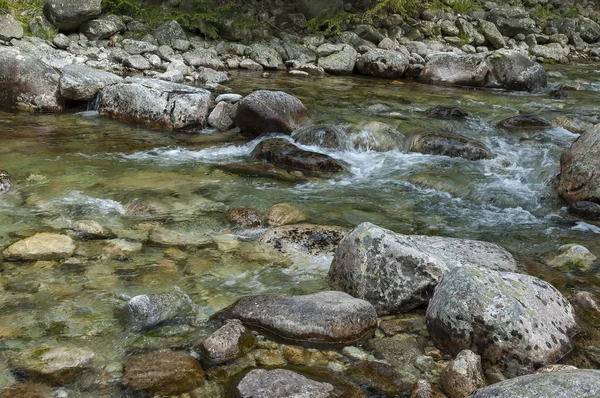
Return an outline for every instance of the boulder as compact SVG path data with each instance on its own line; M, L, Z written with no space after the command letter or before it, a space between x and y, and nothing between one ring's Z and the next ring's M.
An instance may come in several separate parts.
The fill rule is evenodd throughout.
M152 69L152 65L147 58L141 55L137 54L138 55L133 55L126 57L123 61L123 65L127 67L141 71Z
M448 363L441 373L440 382L443 391L451 398L466 398L476 390L485 386L485 380L481 364L481 357L469 350L463 350L457 355L455 359Z
M256 137L265 133L289 133L293 131L302 123L308 119L308 111L300 100L284 92L278 91L258 90L248 95L240 101L235 120L236 125L245 134L251 137Z
M410 151L426 154L454 157L458 157L470 160L490 159L494 157L489 148L483 143L473 139L454 134L440 133L424 133L411 136L411 147Z
M66 235L43 232L16 242L4 250L3 254L7 259L32 261L45 260L58 260L65 259L72 256L76 248L75 244L72 238Z
M194 389L198 387L204 383L204 372L200 364L196 359L184 352L180 351L158 351L131 357L127 359L124 365L124 384L130 390L136 392L141 392L171 396L181 394Z
M22 39L24 32L22 26L10 13L0 17L0 40L9 41L13 39Z
M290 398L294 397L301 398L328 398L338 396L333 394L334 388L330 383L318 382L286 369L276 369L270 370L260 369L256 369L247 373L239 383L236 389L236 397L243 398Z
M94 352L88 349L68 346L63 347L45 348L39 348L30 350L22 351L14 358L9 356L9 365L13 372L32 381L60 385L69 384L75 382L91 368L92 362L96 355Z
M579 331L573 309L567 299L551 285L535 277L509 272L503 272L477 267L462 267L450 271L437 287L427 310L427 324L430 335L436 345L454 355L464 349L470 349L481 356L484 368L495 367L507 377L534 372L538 367L554 363L572 349L571 337Z
M375 49L367 52L360 56L356 64L357 69L360 74L368 76L372 76L389 79L396 79L402 77L409 65L409 58L400 52L389 50Z
M171 292L159 294L146 294L136 296L129 300L124 309L127 316L128 325L134 330L141 331L168 321L173 321L185 319L193 316L193 304L188 296L177 288Z
M48 0L45 4L43 10L46 17L52 24L60 30L67 31L72 31L77 29L83 23L99 16L102 12L101 5L101 0Z
M268 225L277 227L278 226L293 224L296 224L301 222L306 221L306 216L301 210L294 206L286 203L275 204L268 212L267 215L267 221Z
M156 39L160 45L165 45L173 47L176 40L187 40L187 37L184 31L177 21L171 20L159 26L153 31L153 35Z
M547 398L560 398L593 397L600 396L600 371L588 369L581 369L577 370L567 370L559 372L527 375L506 380L476 391L471 396L471 398L509 398L524 397Z
M590 271L592 266L597 259L597 257L590 252L586 247L576 244L567 244L559 247L557 256L547 261L547 264L552 267L566 271L577 272L586 272Z
M401 235L369 223L362 223L353 230L338 244L328 277L331 286L357 297L368 301L374 305L379 315L384 315L405 312L427 304L435 288L446 273L453 269L468 266L485 266L491 269L514 271L517 267L516 261L506 250L492 243L468 240L414 235Z
M169 130L178 130L195 131L205 127L211 102L210 92L199 88L158 80L138 78L127 78L124 82L105 87L102 92L99 108L100 114L124 121L138 123Z
M84 34L89 40L93 40L106 39L118 33L122 33L126 30L126 26L119 17L113 15L109 15L104 18L91 20L86 22L80 26L80 32Z
M501 120L496 126L499 127L509 129L536 129L548 127L551 125L547 121L539 117L532 115L520 115Z
M274 49L266 45L262 44L254 44L250 46L251 51L250 58L254 61L266 69L284 69L283 61L279 53Z
M64 99L60 96L59 81L60 76L55 69L33 56L11 47L0 47L0 106L27 111L56 112L62 111L64 107Z
M240 320L233 319L207 337L200 343L199 350L203 358L212 364L217 364L230 361L237 358L241 357L253 349L257 344L257 340L253 333L244 326Z
M215 70L221 70L225 69L225 66L218 56L214 49L208 49L198 48L193 51L185 53L183 56L184 59L187 64L193 67L206 67Z
M540 65L532 61L519 51L505 49L501 49L493 52L474 54L434 53L427 57L425 67L419 76L420 80L428 83L493 88L500 88L512 90L533 91L543 88L547 85L546 73Z
M483 20L479 20L479 26L480 32L484 35L487 40L494 48L499 49L505 47L506 45L504 38L496 26L496 25L491 22Z
M317 49L317 53L320 55L318 61L318 66L323 68L325 72L334 75L351 75L355 67L358 55L355 49L351 46L346 44L334 45L327 43L321 46Z
M122 42L123 49L130 54L134 55L137 54L151 53L157 51L158 46L148 42L144 41L135 40L129 39L124 39Z
M123 78L107 71L99 70L80 64L72 64L65 67L59 82L61 95L66 98L79 101L88 101L94 99L100 90L107 86L121 82Z
M600 204L588 201L577 201L569 204L568 209L569 213L576 215L585 219L592 219L596 220L600 219Z
M271 138L263 141L256 146L251 155L253 159L264 161L275 165L292 169L313 172L342 172L345 168L341 163L327 155L309 151L303 150L299 148L285 139L279 138Z
M558 191L561 196L569 202L575 202L586 201L600 203L600 175L597 171L600 167L600 125L597 126L581 135L574 143L568 151L562 156L560 161L561 169L558 182Z
M371 337L377 325L377 316L374 308L366 301L354 298L342 292L334 291L326 291L308 295L296 296L279 294L275 295L260 295L243 297L216 315L223 319L239 319L249 328L267 332L285 340L309 346L342 346L351 345Z
M208 124L222 131L226 131L230 129L234 126L234 121L238 106L237 104L233 104L223 101L218 103L214 109L211 112L208 118Z
M260 242L272 247L286 254L295 253L299 251L314 255L331 255L341 240L348 231L343 227L306 224L293 224L273 228L269 230L260 238Z
M527 35L536 31L536 24L534 20L530 18L526 10L518 7L497 7L490 10L487 19L496 26L501 33L505 36L513 37L519 34Z
M600 39L600 25L593 20L589 18L581 17L579 20L579 33L582 39L588 43L594 43Z

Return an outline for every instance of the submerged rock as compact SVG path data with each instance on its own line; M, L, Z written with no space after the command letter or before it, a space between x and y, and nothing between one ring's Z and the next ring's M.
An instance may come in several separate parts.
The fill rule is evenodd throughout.
M108 85L119 83L124 79L112 73L95 69L79 64L65 65L60 81L60 91L62 96L69 99L81 101L85 101L92 100L98 93L102 89Z
M253 137L266 133L288 133L293 131L302 123L308 119L308 111L301 101L294 97L286 93L278 91L258 90L247 96L240 101L235 120L236 124L244 134Z
M588 201L579 201L570 203L568 207L568 211L573 214L586 219L600 219L600 204Z
M16 383L1 389L0 390L0 398L55 398L56 396L53 390L48 386L44 384L38 383L24 382L26 383Z
M100 114L124 121L133 122L159 128L171 130L199 130L205 127L211 102L210 93L206 90L190 86L158 80L139 78L127 78L124 82L105 87L102 92L99 108Z
M264 215L260 210L254 208L248 207L233 207L228 213L226 217L228 222L234 226L240 228L258 228L263 225Z
M485 388L478 390L471 395L471 398L509 398L524 397L547 398L560 398L593 397L600 396L600 370L580 369L578 370L567 370L559 372L528 375L514 378L500 382Z
M248 327L268 332L287 341L292 341L309 346L342 346L349 345L368 339L373 333L377 324L377 316L374 308L368 302L354 298L342 292L332 291L327 291L313 294L300 296L284 295L260 295L243 297L217 314L220 319L239 319Z
M310 379L297 373L284 369L264 370L266 369L255 369L246 374L236 388L236 397L243 398L285 398L296 397L325 398L334 397L333 393L334 388L331 384L319 382Z
M196 359L184 352L180 351L160 351L139 355L127 359L124 365L124 384L130 390L137 392L146 392L154 394L167 395L181 394L194 389L204 383L204 372L200 364Z
M260 241L284 253L289 254L297 252L302 252L314 255L331 255L341 240L347 232L346 228L334 226L327 226L307 224L292 224L273 228L267 231L260 239Z
M79 220L72 223L72 229L77 233L83 237L87 239L108 239L114 237L114 233L108 228L103 226L97 222L93 220Z
M454 134L434 133L426 133L413 136L411 142L411 151L426 154L454 157L458 157L470 160L492 159L493 155L490 150L485 144L476 140Z
M425 110L425 114L432 117L443 118L465 118L470 115L461 109L457 107L443 106L435 106Z
M558 182L558 191L561 196L569 202L573 202L588 201L598 203L600 202L600 174L596 171L600 169L600 125L597 126L581 135L561 158L560 162L561 166L561 171Z
M247 162L245 163L234 163L216 166L217 168L229 173L242 176L261 178L265 178L287 182L305 182L309 180L300 171L290 171L262 162Z
M99 16L102 12L101 5L101 0L48 0L45 4L43 10L46 17L54 26L63 31L71 31L76 29L85 22Z
M552 364L572 349L571 337L579 331L573 309L567 299L548 283L532 276L473 267L465 267L452 270L437 287L427 310L427 321L429 333L437 346L453 354L465 349L470 349L481 355L484 367L496 366L507 377L533 372L540 366Z
M9 191L15 183L15 181L12 176L8 172L4 170L0 170L0 194L4 193Z
M562 246L558 249L559 255L549 260L548 265L554 268L558 268L562 270L578 272L586 272L590 270L592 265L597 258L585 247L577 244L568 244Z
M517 264L513 257L504 249L494 244L485 242L450 238L401 235L368 223L362 223L349 233L338 245L328 276L331 286L372 303L380 315L404 312L427 304L435 288L445 274L456 268L468 266L485 266L491 269L516 271Z
M361 361L352 364L348 369L346 373L350 379L360 385L368 386L369 390L373 390L381 394L399 394L408 390L410 385L405 382L400 374L392 367L386 363L371 361Z
M181 320L192 317L194 313L193 308L193 304L188 296L177 288L176 290L167 293L135 296L125 305L124 309L127 316L129 326L136 331L140 331L160 324L169 321Z
M539 117L531 115L521 115L508 118L498 122L497 126L502 128L511 129L532 129L549 127L550 123Z
M65 259L72 256L76 248L76 246L72 238L66 235L44 232L32 236L19 241L13 244L4 250L3 254L7 259L36 261L39 260L58 260Z
M294 206L286 203L275 204L268 212L267 215L267 221L268 225L277 227L278 226L293 224L297 224L306 220L306 216L301 210Z
M257 344L257 340L253 333L244 326L241 321L234 319L228 321L226 324L211 334L201 342L199 348L203 358L209 362L215 364L226 362L240 357L252 350Z
M251 155L254 159L268 162L281 167L285 167L296 170L300 170L312 172L340 172L344 170L343 164L327 155L308 151L299 148L285 139L276 138L266 139L256 146Z

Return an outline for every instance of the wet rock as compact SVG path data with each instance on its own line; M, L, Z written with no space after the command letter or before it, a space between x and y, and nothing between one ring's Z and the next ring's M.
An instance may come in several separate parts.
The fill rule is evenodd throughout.
M126 239L110 239L112 240L107 240L104 249L105 253L112 258L120 260L129 258L132 255L140 252L143 247L142 243L128 240Z
M16 383L1 389L0 392L0 398L55 398L54 392L51 388L44 384L36 383L27 382L23 383Z
M15 183L15 181L12 176L8 172L4 170L0 170L0 194L4 193L9 191Z
M432 133L416 134L412 138L411 147L410 151L427 154L454 157L458 157L470 160L490 159L494 157L489 148L483 143L473 139L454 134Z
M553 127L560 127L570 131L570 132L578 134L583 134L589 129L593 129L593 124L588 122L583 121L579 119L563 115L553 118L551 123Z
M0 47L0 106L26 111L59 112L64 109L64 101L59 92L59 74L54 69L35 57L10 47Z
M58 347L56 348L46 348L30 350L24 352L20 352L18 357L9 359L9 364L14 373L22 375L33 381L62 385L74 382L81 377L85 372L90 370L91 363L95 356L94 352L87 349L72 347Z
M347 235L338 246L328 275L331 286L368 301L374 305L380 315L404 312L427 304L435 288L445 274L453 269L468 266L485 266L491 269L506 270L516 270L516 262L508 252L495 244L477 241L438 237L401 235L368 223L362 223Z
M188 296L179 289L175 289L167 293L135 296L125 305L124 310L127 316L129 326L136 331L140 331L160 324L169 321L181 320L189 317L193 315L193 304Z
M301 210L294 206L286 203L282 203L274 205L268 212L267 215L267 221L268 225L278 227L276 226L280 226L292 224L296 224L304 221L307 219L305 214Z
M425 110L425 115L438 118L465 118L469 116L469 114L461 109L457 107L445 106L434 106Z
M585 291L580 291L575 294L575 301L578 306L585 308L590 308L599 311L600 307L596 301L594 296L592 293Z
M180 394L194 389L204 383L204 372L197 360L186 353L181 351L160 351L140 355L129 358L124 365L124 383L128 389L137 392L148 392L154 394L160 394L169 395Z
M262 90L258 90L247 96L239 102L238 111L235 120L236 125L240 128L243 133L249 136L254 137L264 133L288 133L293 131L302 123L308 119L308 111L301 101L285 92Z
M48 0L45 4L43 10L46 17L52 24L62 31L71 31L77 29L80 25L89 20L98 17L101 13L101 0Z
M428 330L437 347L442 348L453 354L467 348L482 356L484 367L497 366L507 378L532 372L541 364L552 364L572 349L571 337L579 331L571 305L556 289L546 282L531 276L473 267L464 267L452 270L437 287L427 310Z
M108 239L114 237L114 233L108 228L101 225L97 222L93 220L80 220L73 222L71 227L76 233L83 237L87 239Z
M548 122L541 118L533 115L520 115L501 120L497 125L499 127L509 129L535 129L549 127L550 125Z
M223 326L214 332L202 341L199 348L203 358L214 364L226 362L240 357L252 350L257 345L257 340L250 330L243 326L242 322L236 319L229 321Z
M218 313L219 317L225 319L239 319L248 327L266 331L287 341L294 341L309 346L321 346L326 345L341 346L350 345L369 338L374 332L377 322L376 312L370 304L362 300L356 299L342 292L332 291L327 291L314 294L300 296L282 295L260 295L243 297L230 306Z
M357 51L352 46L345 44L335 45L327 43L322 45L317 50L318 55L319 53L318 66L323 68L325 72L334 75L350 75L354 70L358 56Z
M158 26L153 32L153 35L156 39L160 45L165 45L173 47L176 40L187 40L187 37L184 31L177 21L172 20Z
M340 241L347 233L347 229L341 227L331 226L324 226L308 224L295 224L272 228L261 237L260 241L285 253L290 254L298 251L316 255L332 254Z
M234 163L216 166L217 168L226 172L237 175L249 177L264 178L287 182L305 182L309 180L300 171L290 171L262 162L246 162L244 163Z
M210 68L214 70L222 70L226 68L223 63L219 58L215 50L213 49L208 49L198 48L193 51L184 54L183 57L187 64L194 67L205 67Z
M451 398L465 398L478 389L486 385L481 364L481 357L469 350L463 350L458 354L454 360L447 364L441 374L441 386L444 392Z
M226 131L230 129L234 126L234 121L238 106L237 104L233 104L223 101L217 104L216 106L211 112L208 118L208 124L222 131Z
M100 114L124 121L132 122L170 130L197 130L205 127L211 101L210 92L205 90L185 85L158 80L137 78L127 78L124 82L105 87L102 92L99 108Z
M91 68L81 64L74 64L65 66L59 82L60 84L60 92L63 97L74 100L81 101L85 101L92 100L98 93L102 89L108 85L115 84L122 81L122 78L112 73Z
M262 44L254 44L250 46L251 52L250 56L252 60L266 69L283 69L284 67L283 61L279 53L274 49L266 45Z
M13 244L4 250L3 254L7 259L32 261L43 260L61 260L72 256L76 247L74 242L71 237L65 235L43 232L19 241Z
M536 374L523 376L504 381L476 391L470 398L509 398L520 397L553 398L592 397L600 395L600 371L594 370L581 369L579 370L569 370L556 373Z
M273 138L264 140L256 146L251 155L253 159L267 162L281 167L312 172L340 172L345 170L344 166L338 161L327 155L300 149L285 139L277 138Z
M0 18L0 40L10 41L12 39L21 39L24 33L23 28L19 22L9 13L1 17Z
M409 65L409 61L407 56L400 52L391 50L373 49L361 55L358 59L356 65L358 72L363 75L372 76L389 79L396 79L403 76Z
M586 201L600 203L600 175L596 172L600 167L600 125L597 126L581 135L574 143L568 151L562 156L560 161L561 167L558 184L558 192L563 198L569 202L575 202Z
M586 272L590 270L592 265L597 258L585 247L577 244L568 244L562 246L558 249L559 255L548 261L549 266L563 270L578 272Z
M101 19L94 19L86 22L80 27L80 31L90 40L95 40L106 39L118 33L122 33L126 30L126 26L119 17L113 15L109 15Z
M243 398L280 398L297 397L326 398L333 397L334 388L331 384L314 381L297 373L284 369L264 370L266 369L255 369L246 374L236 388L236 397Z
M226 217L228 222L234 226L240 228L258 228L263 225L264 215L260 210L254 208L248 207L233 207L228 213Z
M367 361L355 362L350 366L346 373L350 379L360 385L368 386L369 390L375 391L381 394L397 394L410 390L410 384L405 383L401 375L389 365L379 362Z
M428 381L424 379L420 379L415 385L412 391L410 398L447 398L438 388L434 386Z

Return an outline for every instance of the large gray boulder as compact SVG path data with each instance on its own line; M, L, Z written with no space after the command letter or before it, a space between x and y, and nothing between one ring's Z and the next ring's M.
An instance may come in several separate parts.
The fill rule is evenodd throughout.
M6 47L0 47L0 106L27 111L58 112L62 111L64 107L64 99L60 96L59 87L59 80L60 76L55 69L33 56L14 48Z
M76 30L82 24L87 21L97 17L101 14L101 0L47 0L43 10L46 17L54 26L63 31L69 31Z
M561 196L569 202L587 201L600 203L600 176L597 171L600 167L600 124L581 135L573 144L569 150L560 159L561 171L558 182L558 191Z
M378 49L374 49L367 52L360 56L356 64L357 69L360 74L368 76L372 76L389 79L394 79L402 77L409 65L409 60L406 55L398 51Z
M527 11L522 8L516 7L496 7L489 11L488 20L497 26L498 30L505 36L513 37L519 34L527 35L536 31L536 24L534 20L530 18Z
M204 67L209 68L215 70L221 70L225 69L225 65L219 58L215 50L213 49L206 49L198 48L193 51L185 53L183 56L184 59L187 64L194 67Z
M483 20L479 20L479 29L486 39L494 48L499 49L505 47L506 43L503 36L499 31L497 27L491 22Z
M317 48L317 53L319 54L318 65L324 69L327 73L334 75L350 75L354 70L358 56L357 51L352 46L345 44L339 44L337 45L326 43Z
M160 45L165 45L173 47L176 40L187 40L186 33L177 21L171 20L159 26L153 31L153 35L156 39Z
M125 121L148 125L153 127L171 130L180 130L193 131L205 128L211 102L210 92L202 89L185 85L158 80L138 78L127 78L124 82L105 87L102 92L99 110L100 114Z
M375 306L379 315L393 314L408 311L428 303L435 288L446 273L453 269L468 266L484 266L494 269L515 271L517 266L516 261L506 250L492 243L468 240L414 235L401 235L369 223L362 223L349 233L340 243L337 249L328 275L331 286L357 297L368 301Z
M216 315L222 319L239 319L248 327L252 329L264 330L287 341L316 346L330 345L335 346L351 345L371 337L377 325L377 315L373 306L366 301L354 298L345 293L337 291L326 291L313 294L296 296L279 294L275 295L260 295L243 297Z
M63 97L74 100L83 101L92 100L100 90L109 85L121 82L123 78L107 71L99 70L80 64L72 64L63 68L63 73L60 79L60 92Z
M484 368L495 367L507 377L530 373L542 365L553 364L572 349L571 338L578 330L573 308L564 296L548 283L532 276L508 272L503 272L477 267L463 267L452 270L437 287L427 310L427 325L431 337L438 347L454 355L465 348L481 355Z
M80 32L84 34L89 40L96 40L108 38L118 33L126 31L126 26L119 17L113 15L109 15L100 19L94 19L86 22L80 26Z
M492 88L499 88L511 90L534 91L545 87L547 83L546 74L542 66L532 61L524 54L516 50L501 49L493 52L474 54L434 53L427 57L425 66L418 79L427 83Z
M250 46L251 51L250 58L254 61L266 69L279 69L284 68L283 61L279 53L274 49L266 45L257 43Z
M479 389L471 395L471 398L523 398L527 397L544 398L579 398L596 397L600 396L600 371L588 369L579 369L577 370L566 370L558 372L527 375L503 381L485 388Z
M236 397L243 398L325 398L337 396L334 392L334 388L330 383L318 382L310 379L297 373L284 369L275 369L271 370L259 369L255 369L245 375L236 388Z
M278 91L258 90L245 97L240 101L235 119L235 123L245 135L255 137L265 133L289 133L295 130L300 124L308 119L308 110L300 100L284 92Z
M7 14L0 18L0 40L10 41L12 39L21 39L24 33L22 25L10 14Z
M340 162L325 154L318 153L304 150L284 139L280 138L273 138L262 141L252 152L252 157L257 160L265 161L278 166L295 170L299 170L311 172L340 172L344 170L344 166Z
M600 25L592 19L581 17L579 20L579 32L582 39L588 43L595 43L600 37Z

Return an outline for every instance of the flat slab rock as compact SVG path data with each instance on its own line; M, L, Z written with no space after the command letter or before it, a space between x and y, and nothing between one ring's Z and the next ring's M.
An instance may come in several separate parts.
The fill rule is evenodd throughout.
M310 379L297 373L284 369L264 370L266 369L255 369L246 374L236 388L236 398L288 398L292 397L299 398L326 398L333 397L334 388L331 384L319 382Z
M293 296L289 295L260 295L243 297L217 314L220 319L240 319L247 327L270 333L285 340L308 346L340 346L351 345L370 338L377 326L377 317L375 309L366 301L354 298L345 293L336 291L327 291L313 294Z
M44 232L32 236L19 241L13 244L4 250L3 254L6 258L14 260L27 260L31 261L44 260L60 260L72 256L76 248L76 246L72 238L66 235Z
M566 370L561 372L529 375L513 378L476 391L471 396L471 398L519 398L523 397L548 398L573 398L596 397L600 396L600 371L587 369L580 369L576 370Z
M345 228L337 226L331 226L317 225L302 223L275 227L269 230L260 238L260 242L268 245L280 251L285 254L305 253L313 255L331 255L341 240L346 234L349 231Z
M454 355L465 348L481 355L484 368L494 366L508 377L531 373L541 364L546 365L553 364L572 349L571 337L579 331L572 306L563 295L548 283L532 276L508 272L502 272L476 267L465 267L452 270L437 287L427 310L427 324L429 333L436 346Z
M493 269L512 271L517 270L517 263L509 252L497 245L485 242L450 238L398 234L370 223L363 223L350 232L340 243L336 250L328 277L331 286L372 303L380 315L404 312L427 304L435 288L445 274L455 268L480 265Z

